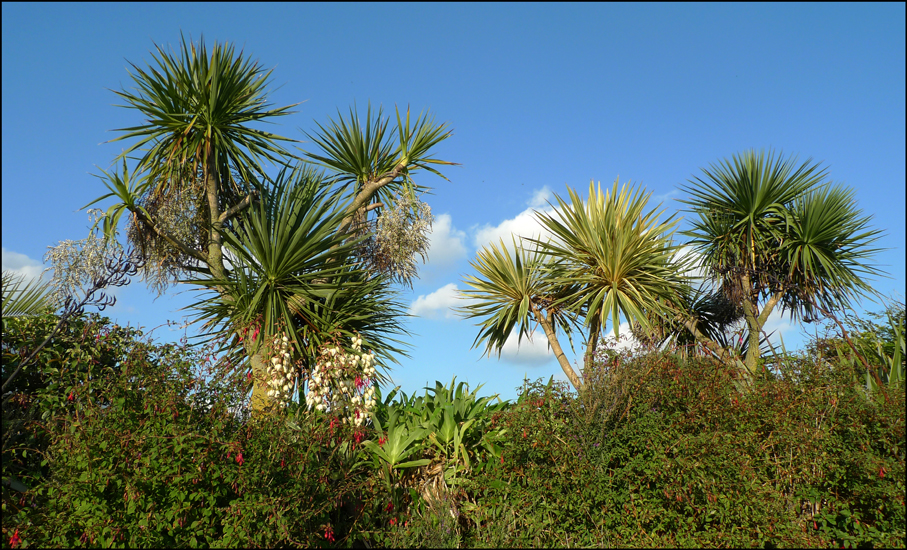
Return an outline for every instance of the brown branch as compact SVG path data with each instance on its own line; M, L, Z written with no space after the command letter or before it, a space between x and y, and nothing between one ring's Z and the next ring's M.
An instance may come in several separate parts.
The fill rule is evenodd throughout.
M258 195L258 191L254 191L248 195L238 203L220 215L217 221L222 224L250 206L257 196Z
M553 323L553 315L549 313L547 317L543 314L537 306L530 301L530 309L543 329L551 347L562 369L574 387L578 392L582 392L584 388L582 380L577 374L571 366L565 355L565 354L558 341Z
M378 190L391 183L407 168L406 164L400 163L392 170L386 173L377 179L372 181L367 181L348 207L347 206L346 214L338 230L338 234L345 234L349 228L357 211L365 206L371 199Z
M365 206L365 211L368 212L375 209L384 207L384 203L378 202L373 204L366 207Z

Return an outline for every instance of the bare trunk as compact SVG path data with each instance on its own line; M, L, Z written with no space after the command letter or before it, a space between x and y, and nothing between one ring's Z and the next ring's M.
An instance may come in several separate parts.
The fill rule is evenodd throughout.
M251 362L253 379L253 388L251 402L251 410L253 416L259 416L270 405L271 400L267 395L268 387L267 383L268 377L266 362L264 356L265 347L260 345L256 351L250 351L247 345L247 352Z
M601 324L599 319L595 319L592 324L587 342L586 352L584 358L584 373L588 373L594 361L601 328Z
M535 305L531 304L532 310L536 318L542 326L551 347L562 369L574 387L581 392L584 387L582 380L573 369L566 357L559 343L553 326L551 317L545 317L538 309Z
M220 232L223 226L218 198L219 177L213 145L209 142L206 147L205 170L205 189L211 225L208 237L207 264L214 278L223 279L226 275L223 262L222 239Z

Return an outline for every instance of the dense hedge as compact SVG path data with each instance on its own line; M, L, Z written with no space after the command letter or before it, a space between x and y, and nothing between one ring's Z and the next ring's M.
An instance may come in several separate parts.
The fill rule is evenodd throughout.
M579 398L560 383L526 383L513 406L489 405L477 414L482 433L470 434L472 466L428 501L408 473L409 486L388 487L375 455L369 455L350 431L324 415L311 415L292 408L253 422L244 412L246 385L242 376L218 382L203 373L205 351L143 342L140 333L86 316L49 349L44 365L53 375L33 370L4 401L4 478L15 472L32 488L24 494L3 486L3 546L226 546L355 546L360 544L410 546L889 546L902 544L905 528L905 395L903 386L883 389L871 399L853 382L853 373L834 362L791 358L747 388L728 369L713 361L662 354L603 356L587 376L588 391ZM41 321L31 320L4 334L4 372ZM490 454L476 443L493 430L502 453ZM429 444L415 457L433 457Z
M900 545L904 536L904 388L888 389L878 405L854 386L850 373L807 361L790 361L781 372L757 381L752 389L740 390L730 373L717 362L653 354L630 360L618 357L601 364L584 399L573 398L563 386L528 385L518 407L497 419L511 430L512 444L502 465L471 478L476 504L470 516L476 521L466 543L475 546L805 546Z

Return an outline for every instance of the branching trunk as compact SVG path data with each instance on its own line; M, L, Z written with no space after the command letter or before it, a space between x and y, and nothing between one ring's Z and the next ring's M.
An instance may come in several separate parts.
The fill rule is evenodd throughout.
M406 164L402 163L397 165L394 169L375 180L367 181L362 187L346 210L346 214L338 230L338 234L342 235L349 231L360 210L367 207L369 202L380 189L393 182L406 168Z
M750 378L756 374L758 362L761 356L759 346L762 330L770 314L783 296L783 292L779 291L772 295L760 311L755 300L747 290L752 288L750 279L748 275L743 275L741 280L744 291L742 302L742 307L748 331L748 347L745 359L746 373Z

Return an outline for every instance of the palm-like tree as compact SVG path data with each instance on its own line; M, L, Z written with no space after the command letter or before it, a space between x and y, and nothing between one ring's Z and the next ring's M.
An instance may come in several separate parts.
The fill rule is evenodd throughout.
M117 130L125 133L111 141L139 138L117 158L124 160L135 151L143 152L134 173L144 173L145 185L131 193L112 182L112 192L98 200L114 195L130 208L137 231L134 237L147 256L149 246L160 256L170 254L183 255L181 267L201 262L217 277L225 276L221 246L222 230L241 211L250 205L259 187L256 182L264 178L263 159L283 164L289 153L279 143L292 140L248 126L254 122L268 122L271 118L291 114L292 105L273 109L268 102L266 90L271 73L227 44L215 44L209 55L203 41L197 48L183 40L179 54L168 52L157 45L157 55L151 54L157 66L145 70L133 64L135 89L131 91L113 91L131 107L142 113L146 124ZM185 223L197 234L189 236ZM152 270L163 258L151 263ZM184 222L174 224L173 217Z
M810 160L797 166L796 158L784 160L771 153L748 151L703 170L705 177L695 177L685 189L693 198L684 201L698 217L686 233L708 273L732 301L740 305L748 332L748 346L745 362L749 374L755 373L760 355L759 343L767 318L778 304L796 319L811 320L836 309L849 307L852 300L873 293L865 277L880 274L867 260L878 250L871 247L881 232L867 228L871 217L862 215L853 198L853 192L825 181L826 171Z
M279 143L291 140L248 126L290 113L291 106L276 108L267 103L266 88L270 73L229 46L215 44L210 55L203 44L198 48L183 41L179 55L157 48L156 66L147 71L134 66L135 92L115 92L147 119L144 125L121 129L125 134L115 139L139 138L117 158L123 161L122 173L103 173L109 193L90 204L109 197L118 199L104 218L105 236L113 238L121 215L129 213L128 239L146 256L146 278L157 269L156 283L180 280L213 290L215 295L195 303L200 318L221 331L216 337L238 333L256 323L261 335L228 345L234 359L243 354L251 363L255 374L253 412L264 409L264 347L279 330L292 333L295 350L308 358L328 335L359 333L378 356L388 358L399 350L390 334L403 332L394 319L403 313L381 274L369 274L358 266L364 225L369 213L390 206L391 192L415 191L411 173L422 168L437 173L430 165L453 164L433 158L431 150L451 133L426 115L410 120L408 111L404 122L397 113L396 146L380 113L373 121L370 110L364 127L352 111L350 120L332 124L313 139L324 151L308 157L329 169L329 177L301 168L287 168L290 155ZM261 164L266 159L285 166L273 183ZM126 160L133 151L144 152L131 174Z
M419 217L419 193L429 189L415 183L411 175L418 170L425 170L447 180L434 166L457 164L435 158L433 152L437 145L452 135L445 123L438 124L427 112L412 119L408 108L404 119L396 110L396 126L392 132L387 131L390 121L379 107L375 117L369 104L364 124L360 122L357 110L352 107L348 120L338 113L338 121L331 120L327 127L318 124L319 132L306 135L321 149L318 153L306 152L306 158L325 168L330 174L330 184L338 189L345 205L345 214L338 230L338 234L354 237L370 233L369 215L377 217L388 210L399 207L416 209L416 212L404 213L405 217ZM393 250L388 255L390 262L376 262L374 258L359 256L368 265L381 265L381 272L404 283L410 283L412 268L399 269L401 265L409 267L416 255L426 256L428 240L417 238L395 239ZM415 231L423 231L430 227L431 219L421 227L411 227ZM374 251L374 247L360 247L360 252ZM409 200L400 201L401 196Z
M616 180L613 189L604 191L591 183L588 201L571 189L569 202L556 195L553 214L537 213L539 221L552 235L551 240L525 239L513 255L494 245L479 252L473 266L480 276L469 276L465 282L472 288L462 292L471 302L460 310L466 317L483 319L475 345L485 343L486 351L498 353L518 322L520 339L529 333L531 321L541 325L562 369L575 388L583 389L582 380L569 363L557 339L557 328L566 333L572 344L571 329L582 318L586 345L585 362L589 361L610 318L615 336L619 336L620 316L648 327L647 312L664 313L666 301L678 302L677 291L686 280L687 261L678 258L677 247L671 242L671 231L677 221L658 221L663 211L646 210L650 194L627 185L619 187Z
M231 232L224 234L223 244L228 253L230 268L224 279L204 277L187 281L215 291L193 305L208 332L217 335L231 335L224 346L233 365L248 355L257 380L265 373L266 365L263 360L275 335L285 333L299 357L307 361L328 338L339 336L350 339L357 334L362 337L363 344L385 360L395 360L394 354L402 353L393 334L406 334L396 319L405 312L381 278L372 277L348 261L358 242L338 235L337 230L345 217L345 209L338 203L336 193L325 188L322 176L310 168L298 167L281 171L270 188L264 190L261 198L239 217ZM252 398L253 411L263 409L268 402L265 384L255 383ZM253 325L259 335L245 329Z

